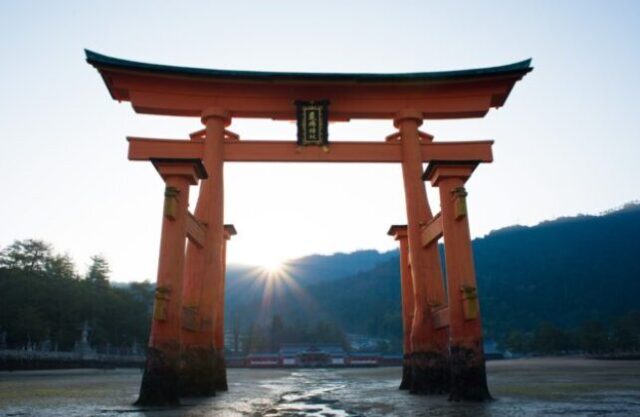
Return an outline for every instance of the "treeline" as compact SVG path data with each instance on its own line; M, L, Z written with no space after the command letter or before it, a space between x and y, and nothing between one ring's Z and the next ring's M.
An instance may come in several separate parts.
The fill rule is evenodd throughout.
M235 339L233 350L237 353L268 352L277 352L283 344L337 344L347 351L349 350L348 340L344 332L333 323L322 321L305 325L298 323L286 323L280 315L274 315L269 325L253 324L248 331L241 334L234 326L232 329Z
M548 322L541 323L534 332L527 333L519 331L512 331L500 344L509 351L526 354L551 355L577 353L585 353L591 355L613 355L634 352L640 353L640 312L630 312L618 318L606 323L595 320L589 320L582 323L577 329L565 329Z
M11 349L33 348L66 351L71 350L80 337L83 326L87 323L90 329L89 343L100 352L128 352L134 344L145 347L148 335L154 288L150 283L134 283L120 287L109 284L110 267L106 259L99 255L93 256L87 274L79 274L69 255L55 253L50 244L37 240L17 241L0 251L0 343Z
M99 352L129 352L135 343L142 349L148 339L153 301L154 286L148 282L114 286L109 281L110 268L106 259L99 255L93 256L87 272L80 275L69 255L56 253L50 244L42 241L29 239L15 242L0 252L0 348L70 351L80 339L85 322L89 327L89 344ZM337 344L348 350L347 337L340 328L330 321L285 322L281 315L275 315L269 325L242 323L227 323L235 338L235 350L240 353L277 351L282 343L328 343Z

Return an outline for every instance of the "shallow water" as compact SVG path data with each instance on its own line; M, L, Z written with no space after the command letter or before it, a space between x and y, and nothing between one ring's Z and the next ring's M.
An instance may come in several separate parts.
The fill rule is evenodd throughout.
M534 359L528 360L489 362L488 367L490 389L497 400L481 404L448 402L445 396L432 397L416 396L397 390L401 372L400 368L270 370L229 369L230 390L215 397L202 400L185 400L182 407L153 409L132 406L137 394L141 371L123 369L108 371L88 370L0 372L0 416L9 416L194 417L217 416L226 417L249 416L283 417L434 416L476 417L491 416L588 416L627 417L640 416L640 361L596 361L577 359Z

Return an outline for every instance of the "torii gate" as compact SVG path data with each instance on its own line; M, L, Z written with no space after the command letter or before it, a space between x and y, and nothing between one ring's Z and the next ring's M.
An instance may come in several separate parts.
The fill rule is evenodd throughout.
M481 118L492 108L502 107L515 83L531 70L530 60L499 67L455 71L394 74L287 73L214 70L148 64L118 59L86 51L87 61L99 71L113 99L130 102L136 113L199 117L206 128L180 140L129 138L129 160L151 161L166 184L156 295L148 351L138 404L145 405L177 404L180 396L206 396L227 388L223 338L225 244L236 229L223 223L223 167L225 162L319 162L402 163L408 226L395 226L388 232L400 240L401 254L405 366L401 387L416 393L436 394L449 393L451 399L485 400L490 397L486 381L480 316L466 206L464 184L478 164L492 162L492 141L434 141L432 136L418 129L425 119ZM268 118L276 120L298 120L298 140L268 141L243 139L226 129L234 118ZM397 130L383 140L371 142L328 141L327 122L355 119L391 119ZM428 203L424 179L440 190L441 212L434 217ZM201 182L195 213L188 212L189 186ZM443 279L437 240L444 236L446 288ZM423 162L430 164L423 173Z

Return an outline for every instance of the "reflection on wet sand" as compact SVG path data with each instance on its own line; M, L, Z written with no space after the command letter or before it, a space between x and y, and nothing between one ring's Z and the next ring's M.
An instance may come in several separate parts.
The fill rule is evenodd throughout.
M199 417L214 416L218 417L259 416L273 417L442 416L471 417L496 416L500 417L565 415L570 416L600 416L623 417L640 415L640 361L595 361L579 359L529 359L525 360L489 362L488 366L490 387L497 400L483 404L451 403L444 397L429 397L415 396L397 389L401 368L267 370L229 369L230 391L208 399L185 399L181 408L139 408L131 405L135 400L141 377L141 371L121 369L110 371L88 370L45 371L0 373L0 416L54 416Z

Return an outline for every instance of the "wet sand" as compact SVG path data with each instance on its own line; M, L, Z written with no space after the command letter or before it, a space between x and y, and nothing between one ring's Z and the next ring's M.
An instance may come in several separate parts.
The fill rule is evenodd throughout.
M131 369L0 372L0 416L56 416L195 417L216 416L227 417L250 416L284 417L429 416L481 417L486 416L586 416L629 417L640 416L640 361L604 361L562 358L497 361L488 363L490 389L496 400L484 404L451 403L444 397L415 396L398 390L401 368L271 370L229 369L230 391L205 400L185 400L183 406L175 408L145 409L132 406L136 397L141 377L141 371Z

